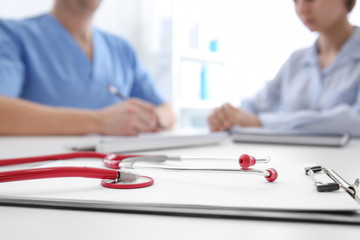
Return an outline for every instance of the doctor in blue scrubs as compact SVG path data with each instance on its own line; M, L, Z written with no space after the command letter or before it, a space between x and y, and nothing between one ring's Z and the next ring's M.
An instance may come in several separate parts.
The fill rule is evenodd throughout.
M96 133L108 135L135 135L142 132L152 132L171 127L175 120L171 107L165 101L154 85L153 81L139 61L133 49L124 39L104 32L92 26L93 16L102 0L56 0L51 13L19 21L0 20L0 135L63 135ZM108 91L109 84L115 87L126 99L121 99Z
M301 130L331 132L348 132L360 137L360 29L349 24L348 14L353 8L356 0L294 0L296 13L309 30L318 32L319 36L313 46L294 52L280 70L275 78L266 84L260 92L251 98L243 100L240 109L227 103L214 110L208 118L208 123L212 131L219 131L228 129L236 125L244 127L262 127L271 129L286 130L296 129Z

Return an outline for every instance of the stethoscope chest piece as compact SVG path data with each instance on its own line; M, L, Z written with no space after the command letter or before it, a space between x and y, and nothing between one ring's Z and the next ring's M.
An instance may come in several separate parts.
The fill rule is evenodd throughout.
M101 181L101 185L104 187L116 189L131 189L148 187L154 184L154 179L150 177L144 176L140 176L135 180L130 182L128 181L119 181L108 179L104 179Z

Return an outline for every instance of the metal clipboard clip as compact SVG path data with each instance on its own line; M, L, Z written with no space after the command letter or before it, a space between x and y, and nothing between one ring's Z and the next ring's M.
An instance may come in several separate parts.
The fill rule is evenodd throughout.
M313 167L309 167L305 168L305 171L306 175L310 176L312 179L317 189L317 191L321 192L325 192L334 191L339 189L342 188L347 192L354 198L358 200L360 199L357 195L357 190L360 184L360 179L358 178L353 185L350 184L334 171L321 166L315 166ZM333 182L329 183L324 183L315 179L315 173L321 172L322 171L323 172L333 180Z

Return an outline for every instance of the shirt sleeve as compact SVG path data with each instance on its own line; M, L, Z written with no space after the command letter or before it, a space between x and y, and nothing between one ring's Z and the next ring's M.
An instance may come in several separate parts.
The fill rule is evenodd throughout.
M360 114L359 109L360 105L359 100L354 106L340 105L330 110L322 111L307 111L305 110L292 113L263 113L259 114L259 117L264 126L264 127L274 129L292 129L310 131L334 133L349 133L354 136L360 137Z
M149 74L145 69L137 57L133 49L129 45L129 59L132 65L134 73L134 83L132 87L130 96L138 98L151 103L155 105L159 105L165 102L163 97L156 87L152 78Z
M24 80L24 75L25 69L21 54L21 49L18 40L4 24L0 20L0 94L3 95L13 97L19 97L21 93Z

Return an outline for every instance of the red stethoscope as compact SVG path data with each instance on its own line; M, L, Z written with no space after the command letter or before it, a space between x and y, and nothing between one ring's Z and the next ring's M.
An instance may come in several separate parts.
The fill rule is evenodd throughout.
M0 166L4 166L30 163L54 160L62 160L80 158L100 158L108 169L85 167L60 167L38 168L0 172L0 182L6 182L24 180L49 178L68 177L76 177L95 178L102 179L101 185L105 187L119 189L128 189L141 188L151 186L154 182L153 178L145 176L141 176L137 173L128 171L130 169L150 169L200 171L223 172L236 172L260 175L265 177L267 181L272 182L276 180L278 175L276 170L272 168L263 170L249 168L259 162L265 163L270 162L270 158L261 159L257 159L246 154L241 155L238 160L242 169L228 169L206 168L190 168L153 165L143 166L137 166L138 162L155 163L162 163L166 161L179 161L187 159L206 160L228 160L231 158L197 157L189 157L181 156L171 157L164 155L151 155L147 156L141 155L128 155L108 154L93 152L77 152L71 153L22 158L4 159L0 160Z

